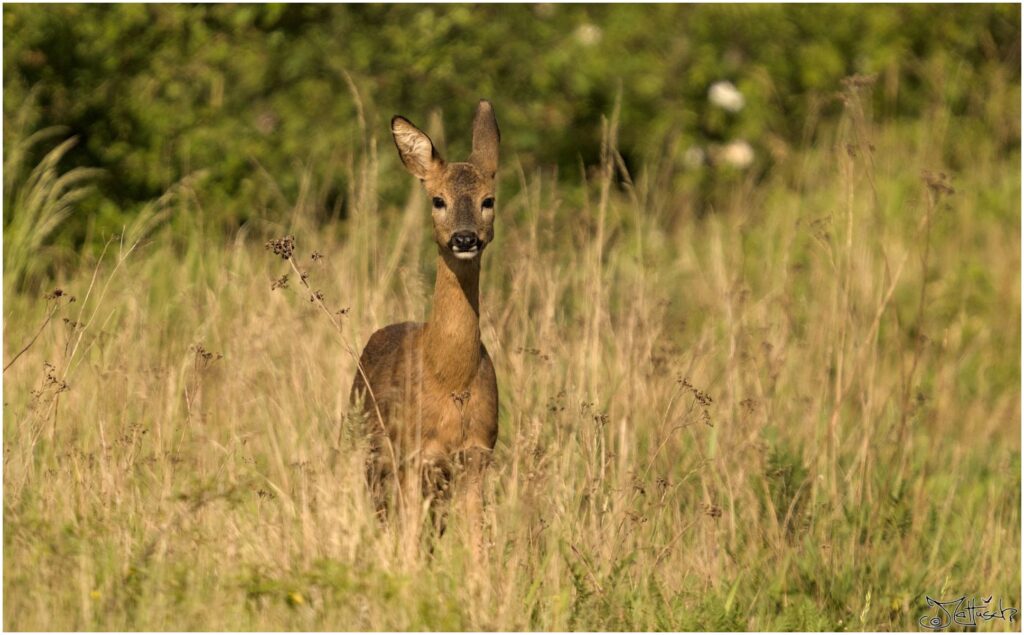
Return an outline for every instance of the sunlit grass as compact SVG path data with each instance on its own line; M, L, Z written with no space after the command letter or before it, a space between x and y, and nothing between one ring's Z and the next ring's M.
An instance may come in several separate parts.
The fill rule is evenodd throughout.
M161 207L189 234L135 232L51 281L62 297L17 290L17 274L5 269L4 364L32 343L4 374L4 626L8 629L455 629L562 630L915 629L931 597L990 596L1020 606L1020 157L981 147L978 160L950 169L927 123L874 125L853 115L758 182L738 179L732 205L699 219L687 211L686 192L620 169L609 151L586 192L545 172L518 174L515 161L505 163L495 242L484 256L481 330L499 376L501 430L488 488L486 565L472 567L456 516L452 531L415 562L403 561L395 536L376 522L362 481L365 444L347 413L355 350L382 324L427 316L432 277L427 205L415 187L405 209L376 209L374 164L362 164L360 191L345 221L317 227L305 196L276 210L278 219L224 236L203 229L200 191L182 183ZM297 259L340 322L340 334L290 268L262 245L294 233ZM31 343L51 309L55 316ZM996 620L984 628L1018 628Z

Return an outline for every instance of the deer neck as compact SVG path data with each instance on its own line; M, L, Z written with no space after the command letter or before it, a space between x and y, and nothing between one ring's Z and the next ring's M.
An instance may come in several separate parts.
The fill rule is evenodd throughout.
M427 368L439 381L443 388L454 391L464 391L477 372L481 355L479 323L479 280L481 255L469 261L457 260L447 249L440 249L439 253L432 311L424 331L424 357Z

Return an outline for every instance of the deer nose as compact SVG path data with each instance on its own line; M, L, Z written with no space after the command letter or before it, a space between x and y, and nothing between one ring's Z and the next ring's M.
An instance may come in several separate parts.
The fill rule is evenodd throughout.
M451 248L455 251L472 251L479 247L479 239L475 232L467 231L460 231L452 235L450 242Z

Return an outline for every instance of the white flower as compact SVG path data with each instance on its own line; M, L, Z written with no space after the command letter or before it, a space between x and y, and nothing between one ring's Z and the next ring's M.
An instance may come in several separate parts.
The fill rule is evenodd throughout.
M726 80L713 83L709 89L708 98L711 103L728 111L734 113L739 111L744 107L745 103L744 97L732 83Z
M601 40L602 34L602 30L597 26L589 23L580 25L576 30L574 35L578 42L584 46L588 47L596 44Z
M729 143L722 147L719 153L719 159L724 162L736 168L741 169L748 167L753 163L754 157L754 151L750 144L743 140L737 140Z
M704 165L706 156L704 151L700 146L695 145L688 148L683 155L683 159L684 163L688 168L695 169L702 167Z

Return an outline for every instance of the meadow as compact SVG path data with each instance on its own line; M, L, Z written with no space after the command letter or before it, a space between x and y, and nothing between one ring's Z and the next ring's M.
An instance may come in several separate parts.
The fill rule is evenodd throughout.
M360 133L324 166L301 172L297 188L276 187L276 174L258 170L262 191L278 192L244 223L226 230L195 179L183 178L95 245L46 247L48 238L85 197L92 171L64 166L60 130L5 141L5 205L17 210L4 228L3 625L8 630L918 630L921 617L936 615L924 598L991 597L1020 608L1020 322L1020 59L1015 76L1004 77L985 107L1010 124L1004 139L971 133L969 116L939 99L917 117L886 117L870 107L878 82L858 75L835 85L835 121L807 120L806 141L776 154L771 171L735 171L713 209L704 208L655 139L646 161L624 161L618 141L631 94L621 91L591 142L599 153L572 173L520 158L513 143L503 145L495 239L483 256L481 334L498 370L500 432L487 488L485 561L472 563L458 515L435 546L407 560L395 530L376 521L363 479L367 446L347 402L357 353L381 325L428 316L435 258L428 201L412 177L402 179L382 113L363 106L356 85L346 98L359 105ZM427 131L465 150L470 122L439 115ZM335 183L327 173L345 182L345 214L327 212ZM268 250L267 242L291 234L296 248L288 261ZM1019 623L995 619L982 630L1019 630Z

